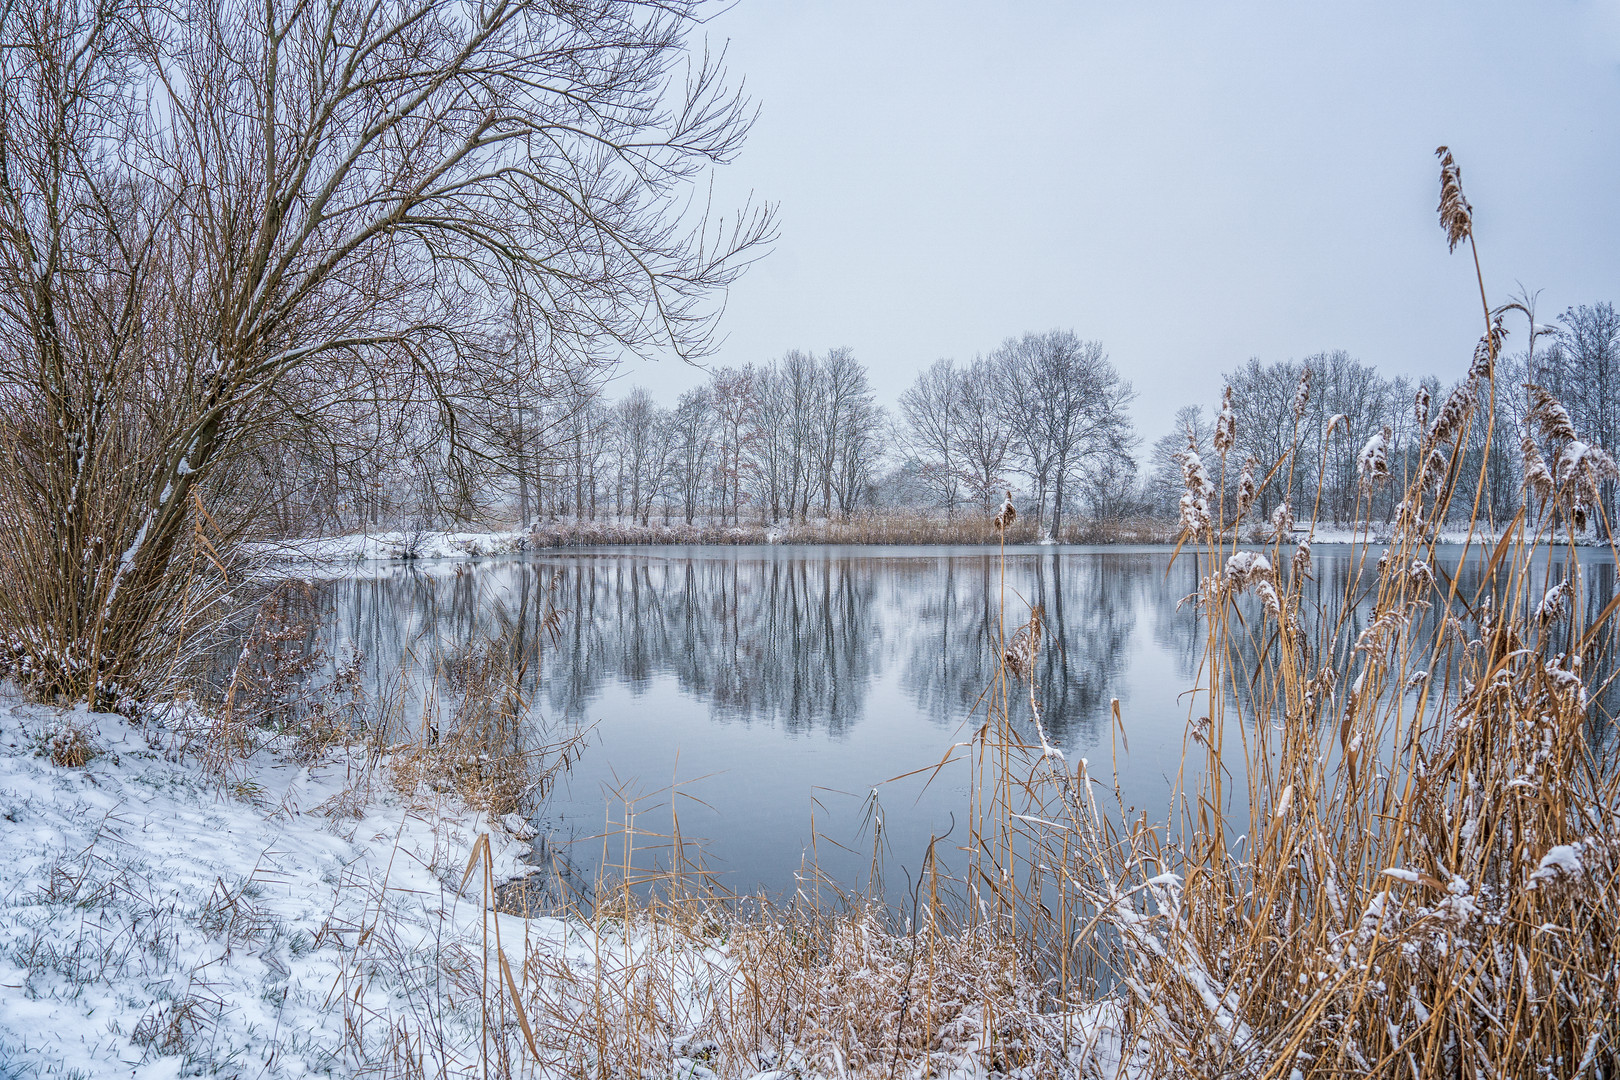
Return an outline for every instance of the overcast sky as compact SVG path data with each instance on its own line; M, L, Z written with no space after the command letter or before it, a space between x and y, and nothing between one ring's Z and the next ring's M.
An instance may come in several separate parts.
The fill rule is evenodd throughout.
M1620 296L1620 2L1315 4L846 2L743 0L707 25L711 45L729 44L729 64L762 110L742 156L716 179L720 206L754 194L780 205L781 241L731 292L717 364L767 361L792 348L853 347L886 406L935 358L966 360L1023 331L1064 327L1100 341L1140 394L1133 410L1148 441L1167 430L1176 407L1218 398L1221 374L1255 355L1269 362L1340 348L1391 373L1461 375L1482 328L1472 266L1464 252L1448 256L1437 220L1437 144L1450 144L1462 167L1491 302L1503 301L1520 284L1541 290L1541 313ZM675 362L631 362L613 391L640 382L666 403L703 376Z

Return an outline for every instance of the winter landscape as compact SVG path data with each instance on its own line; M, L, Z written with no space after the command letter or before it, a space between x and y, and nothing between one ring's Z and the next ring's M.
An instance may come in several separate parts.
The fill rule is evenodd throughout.
M1620 774L1616 485L1620 478L1620 221L1604 192L1620 150L1602 119L1620 108L1620 20L1611 9L1170 9L516 0L268 0L260 6L50 0L0 13L0 1077L500 1077L705 1080L1614 1077L1620 1074Z

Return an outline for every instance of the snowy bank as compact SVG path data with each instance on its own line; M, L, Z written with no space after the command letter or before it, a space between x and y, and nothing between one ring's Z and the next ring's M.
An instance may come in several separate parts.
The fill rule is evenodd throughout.
M390 1017L411 1007L411 985L367 977L357 966L357 938L374 934L415 963L438 964L454 949L478 948L484 914L478 899L461 896L458 880L477 835L489 832L496 877L519 874L528 845L452 800L426 805L369 782L364 763L343 755L322 765L298 766L269 754L223 786L211 781L171 728L132 728L121 717L8 702L0 710L0 810L8 855L0 865L0 1067L35 1075L166 1077L198 1072L284 1076L348 1072L357 1055L381 1048L382 1025L357 1042L345 1026L357 1016ZM501 916L508 949L535 942L567 952L563 923ZM71 731L87 742L94 756L81 768L58 767L37 750Z
M987 518L965 514L951 521L919 514L872 514L839 521L820 517L793 523L728 525L705 523L640 524L604 521L539 523L529 530L482 532L397 531L262 542L246 545L249 556L282 567L339 565L390 560L461 559L547 549L597 546L794 544L799 545L997 545L1001 540ZM1066 531L1064 543L1174 543L1173 531L1161 523L1138 521ZM1007 545L1060 542L1036 534L1033 522L1021 522L1008 531Z
M528 534L520 531L488 532L389 531L338 536L263 542L248 545L249 555L257 559L280 563L349 564L371 561L422 559L455 559L519 553L528 547Z
M888 932L864 916L834 920L816 968L798 968L802 927L681 917L667 909L599 909L590 919L526 918L489 910L494 885L528 871L522 819L490 820L450 795L388 783L388 760L359 747L340 748L325 762L299 765L269 740L221 773L200 766L194 740L207 719L176 710L174 723L133 726L121 717L24 703L0 700L0 815L8 856L0 865L0 1075L175 1077L185 1075L291 1077L369 1073L474 1076L499 1062L519 1076L572 1076L600 1066L613 1073L701 1078L890 1076L892 1044L908 1046L900 1075L1121 1075L1121 1013L1111 1003L1017 1013L1038 995L1020 981L1017 958L979 936L959 935L942 947L958 957L948 989L926 991L943 1023L929 1030L904 1002L923 991L917 937ZM1028 1045L1039 1036L1043 1069L1001 1067L1007 1029ZM785 1013L761 1011L744 990L775 981L791 1004Z

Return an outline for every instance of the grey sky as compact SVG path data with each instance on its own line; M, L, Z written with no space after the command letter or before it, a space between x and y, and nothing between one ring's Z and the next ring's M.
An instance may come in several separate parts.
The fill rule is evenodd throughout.
M768 360L791 348L854 347L887 405L936 357L970 358L1018 332L1064 326L1101 341L1141 394L1134 410L1143 437L1161 435L1178 405L1217 398L1221 374L1253 355L1271 361L1340 347L1391 372L1460 375L1482 327L1471 264L1463 251L1449 257L1435 217L1438 143L1449 143L1461 162L1492 302L1504 301L1517 282L1542 290L1541 313L1550 318L1571 304L1620 299L1620 3L1177 4L797 2L743 0L708 26L762 111L742 158L716 180L717 204L737 203L750 190L781 205L781 242L732 292L717 364ZM619 384L641 383L667 402L702 375L666 361L630 364Z

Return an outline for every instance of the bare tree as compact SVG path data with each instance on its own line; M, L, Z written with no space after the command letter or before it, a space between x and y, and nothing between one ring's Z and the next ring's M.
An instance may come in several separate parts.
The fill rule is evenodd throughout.
M961 496L965 442L960 426L962 418L961 402L962 380L950 359L940 359L920 374L915 382L899 398L900 415L904 422L902 434L908 451L918 464L918 475L936 495L949 517L953 516Z
M731 524L738 525L745 467L754 434L747 420L759 405L757 372L751 364L739 369L717 368L711 375L710 390L716 425L718 464L718 485L721 493L722 523L729 508Z
M618 487L623 500L620 513L627 507L630 519L640 518L645 523L658 487L661 466L659 446L660 409L644 389L636 387L616 405L614 421L619 467Z
M1611 450L1620 445L1620 316L1609 302L1568 309L1561 317L1559 329L1552 339L1552 346L1537 363L1539 378L1563 402L1580 437ZM1603 480L1600 489L1604 513L1613 518L1613 502L1616 496L1614 480Z
M756 407L750 417L748 441L753 471L760 486L759 500L763 519L768 508L770 523L781 522L785 508L788 517L793 513L793 489L790 485L792 449L790 422L792 403L786 382L778 365L772 364L759 372L755 393Z
M1233 390L1235 446L1225 461L1212 452L1214 443L1201 441L1199 449L1207 470L1221 492L1231 486L1222 479L1228 472L1235 478L1244 461L1254 458L1256 482L1270 475L1272 479L1260 488L1255 506L1259 516L1268 517L1280 502L1288 500L1302 519L1307 519L1315 489L1317 457L1326 434L1321 394L1312 392L1306 401L1307 413L1297 421L1294 407L1305 365L1294 361L1266 364L1253 356L1243 366L1224 375L1225 384ZM1298 451L1288 459L1298 423L1300 434ZM1336 427L1337 439L1344 440L1344 431ZM1230 514L1222 510L1221 520L1230 520ZM1213 422L1208 430L1213 436Z
M1045 519L1046 501L1057 451L1051 442L1049 426L1043 420L1044 403L1039 370L1038 344L1033 335L1026 334L1023 340L1009 338L990 355L998 417L1008 432L1010 444L1019 467L1033 486L1036 502L1036 526Z
M1390 384L1375 369L1352 358L1342 349L1309 357L1304 363L1313 370L1312 389L1319 412L1343 417L1338 437L1325 439L1316 449L1324 455L1318 475L1322 477L1322 514L1336 523L1354 522L1358 511L1370 515L1372 507L1358 503L1361 488L1357 481L1357 456L1366 439L1390 422L1395 409Z
M1037 517L1045 519L1046 494L1050 490L1053 496L1047 535L1058 536L1062 527L1066 491L1070 480L1108 455L1128 455L1129 422L1124 410L1135 393L1110 363L1100 343L1080 340L1072 331L1056 330L1007 340L994 354L1001 410L1027 474L1037 487Z
M685 523L691 526L700 507L705 489L711 477L715 444L713 436L714 419L711 393L708 387L699 387L682 394L670 419L671 431L671 468L673 484L681 503Z
M1210 453L1213 426L1201 406L1187 405L1177 410L1170 431L1153 442L1146 464L1148 473L1144 488L1144 496L1153 512L1165 517L1174 517L1178 511L1179 501L1185 489L1180 455L1188 446L1190 438L1194 450L1203 458Z
M1255 358L1224 377L1233 394L1235 446L1226 461L1206 457L1206 464L1231 499L1231 483L1221 484L1221 477L1234 477L1243 463L1253 458L1256 480L1270 475L1255 504L1259 517L1267 517L1285 497L1303 521L1315 513L1323 520L1345 525L1392 515L1398 491L1392 486L1368 492L1358 481L1357 455L1368 439L1389 425L1395 441L1391 451L1397 460L1416 454L1421 437L1414 408L1416 390L1407 380L1385 378L1376 369L1337 349L1294 361L1266 364ZM1441 393L1438 382L1430 381L1426 392L1436 401ZM1299 401L1301 381L1308 370L1308 396Z
M864 368L850 360L847 364L839 365L836 350L829 358L828 380L831 396L837 403L836 420L838 436L834 447L833 489L839 514L846 518L866 501L875 466L883 451L881 436L887 422L885 412L876 403Z
M485 451L461 429L457 391L512 363L498 345L509 311L542 336L533 354L589 368L628 350L700 355L711 342L715 297L772 234L771 215L745 212L726 228L684 216L689 182L737 150L752 116L707 56L682 69L695 3L492 1L475 7L424 0L334 0L318 9L290 0L245 7L168 7L143 0L51 0L8 11L7 48L0 50L0 392L8 416L7 447L20 463L0 500L6 525L61 537L35 555L14 551L0 570L8 622L55 626L26 650L39 686L83 695L109 679L147 679L163 644L153 636L191 606L170 568L210 519L250 520L254 506L234 504L218 481L249 445L286 426L283 390L298 371L322 370L341 394L356 366L386 368L420 382L439 402L445 475L465 488L463 468Z
M993 362L979 356L971 366L962 373L957 385L956 406L956 427L964 474L971 492L980 502L984 513L990 513L1005 484L1005 476L1012 450L1012 431L1004 412L997 407Z
M875 455L877 430L880 419L864 368L848 347L830 349L825 359L816 364L814 377L816 409L809 443L816 477L821 490L823 513L831 514L836 503L839 513L847 515L854 507Z
M807 518L815 477L816 422L821 388L820 372L813 354L793 349L784 356L778 367L784 424L778 436L784 440L783 451L786 468L787 511L790 517Z

